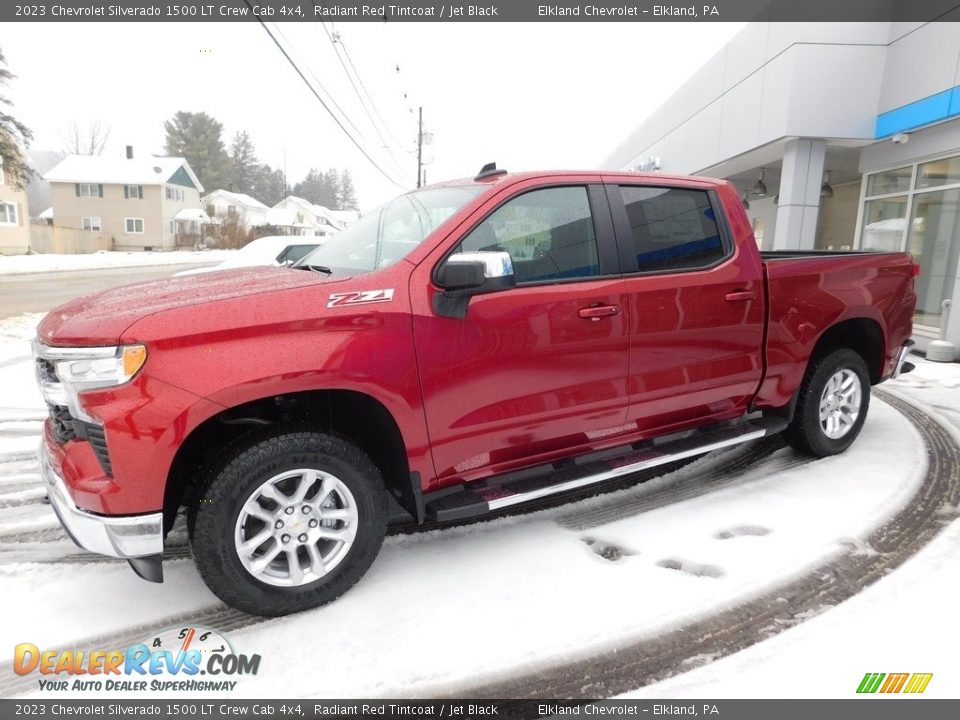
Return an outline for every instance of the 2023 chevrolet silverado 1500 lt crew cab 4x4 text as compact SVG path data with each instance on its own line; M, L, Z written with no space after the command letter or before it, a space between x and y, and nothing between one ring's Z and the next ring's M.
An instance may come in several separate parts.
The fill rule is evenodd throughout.
M714 179L637 174L563 172L508 174L488 165L476 178L431 186L399 197L360 219L291 268L239 269L120 288L75 300L50 312L40 325L35 349L38 377L51 412L44 431L41 466L53 506L74 541L92 551L127 559L141 576L161 581L164 538L181 508L186 508L192 553L205 582L223 601L253 614L279 615L329 602L356 583L376 557L386 530L390 495L418 522L467 518L777 432L802 452L826 457L852 444L867 414L871 386L901 372L910 342L915 267L907 253L760 254L735 188Z

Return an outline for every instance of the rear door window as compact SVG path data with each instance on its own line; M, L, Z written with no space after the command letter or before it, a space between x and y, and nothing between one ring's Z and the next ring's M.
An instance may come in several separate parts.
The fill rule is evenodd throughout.
M665 272L691 270L712 266L725 258L729 252L720 231L715 210L706 191L682 188L619 186L631 231L624 254L630 262L625 270L641 272Z

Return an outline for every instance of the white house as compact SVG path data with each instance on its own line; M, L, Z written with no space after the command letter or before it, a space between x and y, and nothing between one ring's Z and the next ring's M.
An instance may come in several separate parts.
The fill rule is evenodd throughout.
M332 211L325 207L311 203L307 200L290 194L271 208L268 214L268 224L291 228L291 234L315 236L325 236L334 234L345 227L348 224L339 213L343 211Z
M221 220L235 219L248 228L252 228L261 225L267 224L267 218L268 206L251 196L243 193L237 193L222 189L218 189L201 198L201 204L209 217Z

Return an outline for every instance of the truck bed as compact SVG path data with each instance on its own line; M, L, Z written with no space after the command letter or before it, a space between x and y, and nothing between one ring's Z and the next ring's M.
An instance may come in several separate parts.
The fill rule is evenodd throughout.
M909 337L915 296L913 289L914 265L909 253L844 252L840 251L761 252L767 295L768 330L765 349L766 373L757 398L759 406L779 406L791 399L785 394L797 388L815 344L825 330L873 338L884 360L880 366L869 368L873 381L877 382L889 375L898 349Z

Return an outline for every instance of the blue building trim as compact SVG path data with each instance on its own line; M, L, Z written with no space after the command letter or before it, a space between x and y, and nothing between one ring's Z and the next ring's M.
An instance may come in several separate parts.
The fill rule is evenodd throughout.
M883 113L877 117L875 133L875 137L879 139L951 118L960 116L960 85Z

